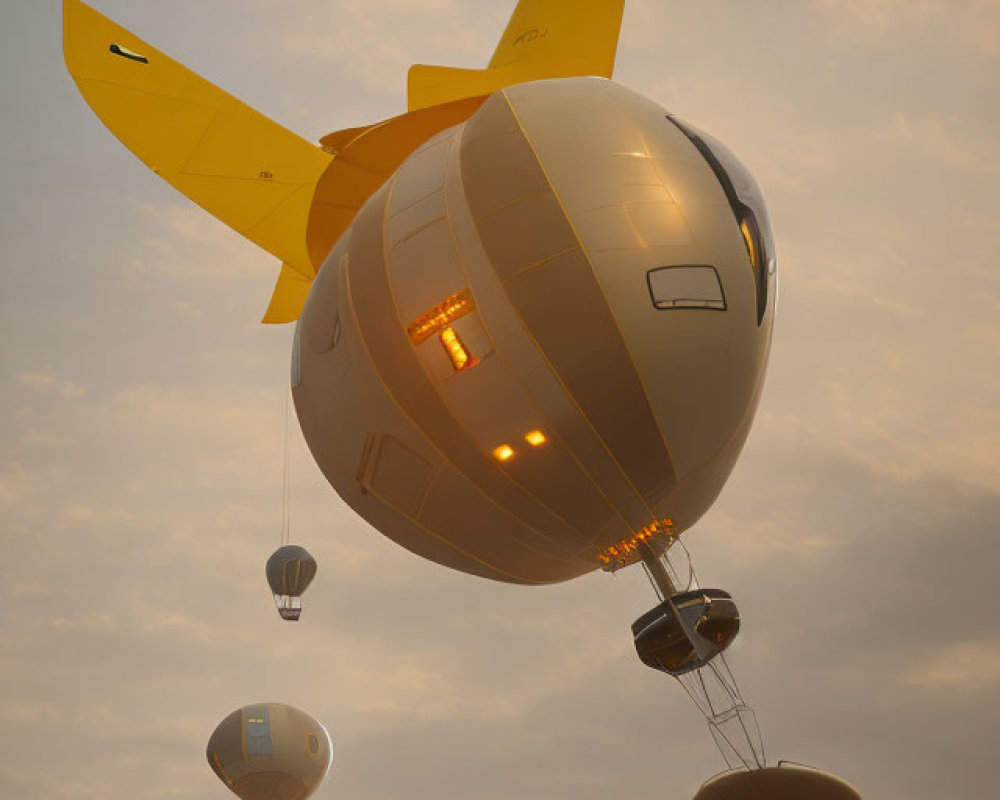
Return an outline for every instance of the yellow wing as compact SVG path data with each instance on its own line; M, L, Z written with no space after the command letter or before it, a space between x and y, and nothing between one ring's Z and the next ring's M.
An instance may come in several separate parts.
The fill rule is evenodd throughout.
M490 94L511 85L541 79L592 75L611 78L613 71L625 0L520 0L487 70L476 70L420 65L411 66L408 82L408 103L411 111L460 99Z
M225 223L286 263L286 267L309 281L317 270L307 250L306 228L315 185L331 160L331 156L222 91L78 0L64 0L64 54L68 68L81 93L95 113L128 148L162 178Z

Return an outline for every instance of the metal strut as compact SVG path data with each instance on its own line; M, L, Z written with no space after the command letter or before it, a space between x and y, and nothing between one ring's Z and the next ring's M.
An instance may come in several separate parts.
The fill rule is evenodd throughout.
M722 652L715 653L686 616L679 611L672 598L678 595L679 572L670 561L669 551L678 540L674 539L663 553L657 553L646 545L641 545L643 566L656 594L682 628L692 647L704 663L700 666L684 673L673 675L705 718L717 747L729 768L761 769L767 765L763 741L754 710L745 703L733 674ZM688 592L697 588L697 581L689 562L687 585L681 591Z

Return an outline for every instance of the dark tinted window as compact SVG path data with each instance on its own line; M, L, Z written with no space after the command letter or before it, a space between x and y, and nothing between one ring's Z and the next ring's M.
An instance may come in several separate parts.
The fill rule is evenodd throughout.
M667 117L681 130L706 160L720 182L735 216L746 246L755 281L757 300L757 321L759 326L762 321L766 310L771 280L775 273L776 263L775 250L769 216L761 189L751 174L726 146L708 134L672 116Z

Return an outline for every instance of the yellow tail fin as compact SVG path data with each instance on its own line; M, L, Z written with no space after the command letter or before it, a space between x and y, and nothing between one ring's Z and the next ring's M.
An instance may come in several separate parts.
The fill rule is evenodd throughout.
M511 85L541 79L591 75L611 78L613 71L625 0L520 0L487 69L476 70L420 65L411 66L408 81L408 102L410 111L464 98L486 95Z

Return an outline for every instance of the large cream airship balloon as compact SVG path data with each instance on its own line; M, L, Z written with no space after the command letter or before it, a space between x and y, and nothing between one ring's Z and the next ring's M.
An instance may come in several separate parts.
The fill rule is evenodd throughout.
M66 0L65 55L71 73L88 103L117 136L162 178L284 262L265 322L298 320L292 369L295 403L305 437L321 469L343 498L378 530L421 556L476 575L518 583L550 583L638 560L638 544L662 545L697 522L717 497L747 437L765 372L774 308L774 252L766 207L756 182L722 144L611 80L624 0L529 0L520 3L487 70L412 67L407 115L330 135L315 147L255 112L76 0Z
M665 554L717 499L745 442L760 396L771 338L776 296L775 252L767 208L755 179L723 143L611 80L625 0L521 0L486 70L417 66L410 69L406 115L328 135L315 147L221 91L77 0L65 0L65 54L70 71L92 109L130 149L169 183L284 263L264 322L296 321L291 373L296 410L307 442L324 475L349 505L383 534L422 557L475 575L518 584L545 584L644 562L663 602L632 625L642 661L678 677L717 663L739 628L739 615L728 593L679 585ZM753 740L740 695L728 680L717 673L732 703L703 708L712 724L734 719ZM740 761L762 767L759 749Z

